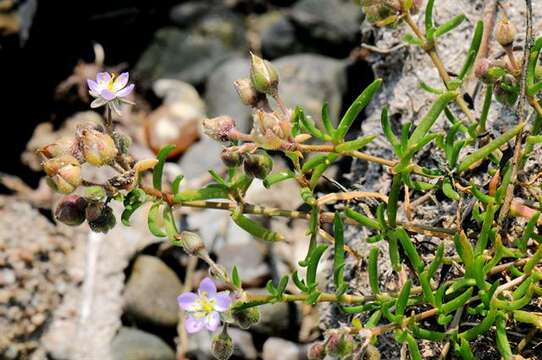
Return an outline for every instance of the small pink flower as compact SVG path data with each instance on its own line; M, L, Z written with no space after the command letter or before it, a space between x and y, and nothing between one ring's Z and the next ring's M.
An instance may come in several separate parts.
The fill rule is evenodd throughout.
M186 292L178 296L177 300L181 309L186 311L187 315L185 321L185 327L188 333L196 333L205 328L210 331L215 331L220 324L220 313L226 311L231 304L232 300L227 291L217 293L216 285L210 278L206 277L200 283L197 294L192 292Z
M87 83L89 88L89 94L96 99L90 104L91 108L96 108L105 105L110 105L117 113L119 110L118 105L122 102L131 104L132 103L124 98L134 90L134 84L129 84L127 87L129 76L128 72L124 72L118 76L105 72L101 72L97 74L96 80L87 79Z

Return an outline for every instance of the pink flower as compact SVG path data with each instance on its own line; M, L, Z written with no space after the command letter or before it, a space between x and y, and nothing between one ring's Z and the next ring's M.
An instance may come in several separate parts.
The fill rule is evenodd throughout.
M134 84L129 84L127 87L129 76L128 72L124 72L118 76L104 72L97 73L96 81L87 78L87 82L89 89L89 94L96 99L91 104L91 108L96 108L108 104L117 112L119 112L118 105L122 102L131 104L132 103L124 98L132 92L134 88Z
M220 313L226 311L231 304L232 300L227 291L217 293L216 285L210 278L206 277L200 283L197 294L192 292L186 292L178 296L177 300L181 309L186 311L187 315L185 321L185 327L188 333L196 333L205 328L210 331L215 331L220 324Z

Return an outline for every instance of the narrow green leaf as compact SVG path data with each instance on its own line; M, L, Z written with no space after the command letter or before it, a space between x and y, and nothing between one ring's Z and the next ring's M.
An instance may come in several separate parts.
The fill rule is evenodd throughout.
M334 136L334 132L335 130L329 115L329 106L327 100L323 105L321 113L322 121L325 129L328 135L332 137Z
M139 207L145 203L146 199L146 194L143 190L139 188L135 188L128 193L125 197L123 202L124 204L124 209L122 213L121 218L122 223L126 226L130 226L129 220L131 216Z
M345 215L350 218L354 220L362 225L375 230L382 230L382 227L379 222L349 208L345 208Z
M382 83L382 79L377 79L365 89L351 105L339 123L338 127L334 134L333 139L337 142L343 140L354 121L360 113L367 105L371 100L380 87Z
M362 137L361 137L355 140L350 141L340 144L335 147L335 151L339 153L346 152L356 151L359 150L374 140L377 136L375 135L370 135Z
M302 108L298 106L295 111L299 114L299 118L301 122L303 128L312 136L323 140L327 138L323 132L319 129L317 127L315 123L310 117L305 115L303 110Z
M383 132L385 136L392 146L397 155L400 155L401 144L393 132L390 121L387 107L386 107L382 110L381 117L381 125Z
M379 249L377 246L373 246L370 251L369 255L368 266L368 270L369 282L371 289L374 294L380 294L378 275L378 263Z
M327 244L320 244L315 247L313 251L309 260L309 263L307 267L306 280L306 285L309 289L313 288L317 285L316 280L317 268L321 257L327 248Z
M438 310L439 314L447 314L458 309L459 308L465 305L466 301L470 299L472 295L473 291L473 287L469 287L465 292L446 303L440 306Z
M243 215L241 209L237 208L232 212L231 217L236 224L241 228L246 231L250 234L258 238L272 242L285 240L283 236L275 232L264 227L258 223L254 221Z
M166 205L163 210L163 216L166 233L167 236L170 241L175 244L180 243L178 239L177 238L178 232L174 217L172 211L171 207Z
M300 279L297 271L294 271L292 274L292 280L293 280L295 285L297 286L299 290L305 293L308 291L308 287L306 285L303 280Z
M460 94L455 91L449 91L439 96L429 111L425 116L420 122L412 134L408 142L409 147L414 145L421 141L425 137L436 121L441 113L450 101L454 100Z
M159 211L161 203L159 202L155 202L151 207L149 210L148 217L148 227L150 231L154 236L159 237L166 237L166 233L162 230L158 224Z
M411 264L415 270L419 272L423 271L424 266L422 261L414 245L407 232L403 228L399 228L393 232L393 236L397 237L406 254L409 259Z
M270 174L263 180L263 184L265 188L269 188L275 184L295 177L295 173L288 169L284 170Z
M336 212L334 219L334 233L335 237L334 250L334 280L335 286L337 290L344 288L345 284L344 277L344 263L345 259L344 248L344 227L340 212Z
M433 40L434 31L433 12L434 4L434 0L428 0L425 10L424 22L425 28L425 32L429 42Z
M237 267L234 264L231 275L232 281L232 282L238 289L242 288L242 282L240 277L238 271Z
M180 175L176 177L172 183L172 192L173 194L177 194L179 191L180 185L185 176L182 175Z
M452 18L452 19L446 22L435 29L434 36L436 38L441 36L451 31L460 25L466 18L465 14L461 14Z
M402 185L401 178L402 178L401 174L395 174L393 177L388 201L387 208L388 223L391 228L395 228L397 224L397 220L396 219L397 215L398 203L401 189Z
M222 199L229 198L229 189L221 184L210 184L205 187L197 190L189 189L179 192L174 195L174 202L179 203L191 201L205 200L212 199Z
M410 33L406 33L403 38L404 41L411 45L418 46L422 46L423 44L423 42L417 37Z
M429 267L428 272L428 277L431 279L443 262L444 248L444 243L441 242L438 247L434 258Z
M419 81L419 84L422 89L429 93L435 94L436 95L440 95L444 93L444 91L440 89L430 86L430 85L423 81Z
M165 145L159 152L157 156L158 162L155 166L153 170L153 184L154 188L161 191L162 185L162 178L165 161L168 155L175 147L175 145Z
M451 178L446 177L443 179L442 186L442 190L444 194L445 195L450 199L455 201L459 201L460 200L460 196L455 190L450 179Z
M396 302L395 311L396 316L401 317L404 315L410 295L411 285L412 287L412 282L409 278L403 286L399 295Z
M474 33L469 50L467 54L467 59L462 68L458 76L458 79L463 80L470 71L476 59L481 43L483 34L484 26L483 21L479 20L476 24Z
M525 122L522 122L496 138L495 139L476 151L465 157L459 165L457 169L458 173L462 173L475 163L484 159L496 150L518 135L526 124Z
M535 227L538 223L538 220L540 216L540 212L538 211L533 214L533 215L529 220L524 230L524 232L521 238L516 241L516 245L520 250L525 251L527 247L528 240L533 236Z

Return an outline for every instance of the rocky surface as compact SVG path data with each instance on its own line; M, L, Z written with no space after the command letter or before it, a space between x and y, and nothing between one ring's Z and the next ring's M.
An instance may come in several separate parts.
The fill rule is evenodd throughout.
M176 360L175 354L173 351L163 340L156 336L137 329L122 327L111 343L112 360L124 360L128 359L133 360Z
M144 255L141 255L136 258L124 292L124 309L126 316L137 323L148 323L159 326L172 327L176 325L179 318L179 310L176 298L183 290L182 284L178 279L174 271L172 270L158 258Z
M66 261L72 252L77 240L60 231L36 210L32 209L29 204L17 201L12 198L0 197L0 330L0 358L10 359L28 358L33 351L43 354L39 339L45 327L52 319L54 310L61 302L63 297L67 295L68 289L77 283L77 277L66 268Z

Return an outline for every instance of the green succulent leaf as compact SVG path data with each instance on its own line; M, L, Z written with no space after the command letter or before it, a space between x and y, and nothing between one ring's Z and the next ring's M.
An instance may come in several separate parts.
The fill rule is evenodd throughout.
M153 184L154 188L161 191L162 187L162 182L163 170L166 159L170 152L174 150L176 145L165 145L159 152L157 156L158 162L153 169Z
M147 198L146 194L143 190L139 188L135 188L126 195L124 199L124 209L122 213L121 218L122 223L126 226L131 226L129 221L131 216L139 207L145 203Z

